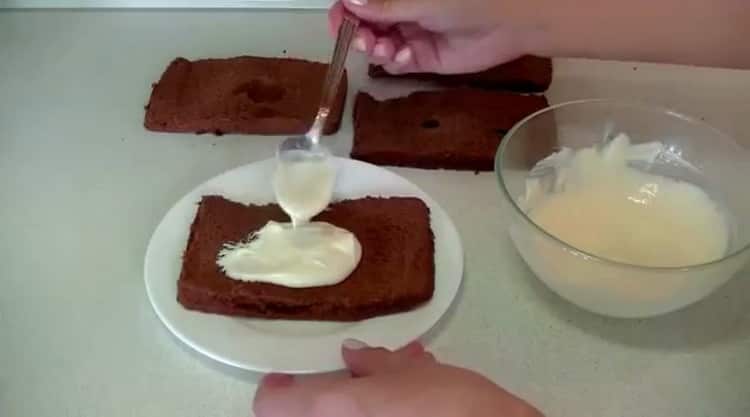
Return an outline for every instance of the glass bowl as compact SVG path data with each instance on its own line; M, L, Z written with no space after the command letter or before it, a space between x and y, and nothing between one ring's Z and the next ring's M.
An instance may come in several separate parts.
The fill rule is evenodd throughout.
M625 318L641 318L659 315L679 309L706 297L740 271L750 258L750 152L725 134L703 122L667 109L636 103L603 99L570 102L552 106L529 116L514 126L505 136L496 155L495 169L510 218L509 232L514 245L531 270L551 289L562 297L587 310L604 315ZM660 154L646 166L635 168L700 186L724 210L730 229L728 249L722 258L702 264L662 267L652 267L626 263L600 257L562 241L541 228L529 217L522 199L526 190L526 181L532 168L541 160L565 147L575 149L597 145L611 132L628 134L633 144L657 141L664 144ZM576 212L561 212L558 216L567 216L580 227L586 227L586 219L578 217ZM687 236L698 240L702 236Z

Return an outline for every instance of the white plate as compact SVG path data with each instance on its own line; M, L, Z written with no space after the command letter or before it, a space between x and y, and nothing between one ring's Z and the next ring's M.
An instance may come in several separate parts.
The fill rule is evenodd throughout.
M433 327L447 310L458 292L463 273L463 253L460 238L451 220L440 206L411 182L383 168L353 160L335 158L338 173L334 199L356 198L367 196L414 196L422 199L431 209L431 223L435 238L435 292L430 302L411 312L380 317L354 323L304 322L237 318L203 313L186 310L176 300L177 282L181 267L181 258L198 203L203 195L217 194L242 203L266 203L274 201L271 179L276 160L271 159L243 166L220 175L202 184L178 201L165 216L153 234L145 258L145 282L149 298L157 314L169 330L193 349L220 362L237 367L260 372L310 373L341 370L340 345L345 338L355 338L373 345L398 348L421 336Z

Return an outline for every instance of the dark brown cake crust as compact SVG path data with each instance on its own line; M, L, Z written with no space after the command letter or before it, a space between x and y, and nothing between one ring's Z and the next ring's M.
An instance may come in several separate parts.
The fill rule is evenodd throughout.
M542 96L531 96L471 89L457 89L442 91L418 92L405 97L382 101L378 101L365 92L357 95L354 112L354 142L350 157L380 165L403 166L432 169L445 169L487 171L493 170L496 151L503 136L514 124L534 112L547 107L547 100Z
M251 232L259 229L270 220L286 221L286 217L277 205L247 206L216 196L207 196L202 199L191 229L178 284L178 301L188 309L235 316L305 320L352 321L409 310L431 299L434 289L434 240L429 218L429 209L421 200L414 198L366 198L335 203L314 220L326 221L350 231L356 235L362 245L363 251L361 262L349 277L341 283L332 286L298 289L262 283L244 282L228 278L216 264L217 255L225 243L241 241Z
M316 114L328 64L289 58L271 58L244 56L224 59L205 59L193 61L178 57L170 63L158 82L154 84L149 103L146 107L145 126L148 130L166 132L262 134L268 135L285 134L302 134L308 130ZM347 82L345 73L335 103L324 130L325 134L335 133L339 128L346 98Z
M394 78L411 79L423 81L429 81L448 86L463 86L497 90L502 90L518 92L545 92L549 87L552 80L552 59L533 56L525 56L515 60L477 73L461 74L448 74L417 73L394 75L387 73L382 67L371 65L368 71L371 78Z

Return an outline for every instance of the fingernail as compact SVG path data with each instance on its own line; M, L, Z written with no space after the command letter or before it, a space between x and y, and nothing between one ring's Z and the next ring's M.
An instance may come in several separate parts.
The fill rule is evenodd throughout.
M270 387L279 388L289 386L294 382L294 377L286 374L273 373L265 376L261 383Z
M363 6L367 4L367 0L347 0L349 3L358 6Z
M394 60L397 63L401 65L406 64L412 59L412 50L407 47L402 49L395 55Z
M385 45L381 44L376 44L373 50L373 55L377 56L378 57L385 58L386 56L386 49Z
M364 342L359 340L353 339L350 338L343 341L343 347L348 350L359 350L364 349L370 347Z
M362 37L358 36L352 41L353 48L361 52L365 52L366 50L366 43L364 39Z

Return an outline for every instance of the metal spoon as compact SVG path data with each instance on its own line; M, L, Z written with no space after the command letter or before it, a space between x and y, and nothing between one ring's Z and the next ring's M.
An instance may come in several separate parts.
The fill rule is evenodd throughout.
M332 59L324 82L320 105L312 126L304 136L290 137L284 140L278 147L277 156L280 162L293 162L310 158L327 158L330 154L324 145L320 145L320 137L334 102L342 76L349 48L354 34L359 23L356 17L345 15L343 22L339 29Z
M319 109L310 130L303 136L286 138L277 148L277 166L274 178L274 192L278 203L291 219L294 227L303 224L320 212L329 204L334 188L335 170L331 162L329 150L320 143L320 138L337 93L352 38L358 25L358 20L351 16L345 16L338 33L332 60L325 79Z

